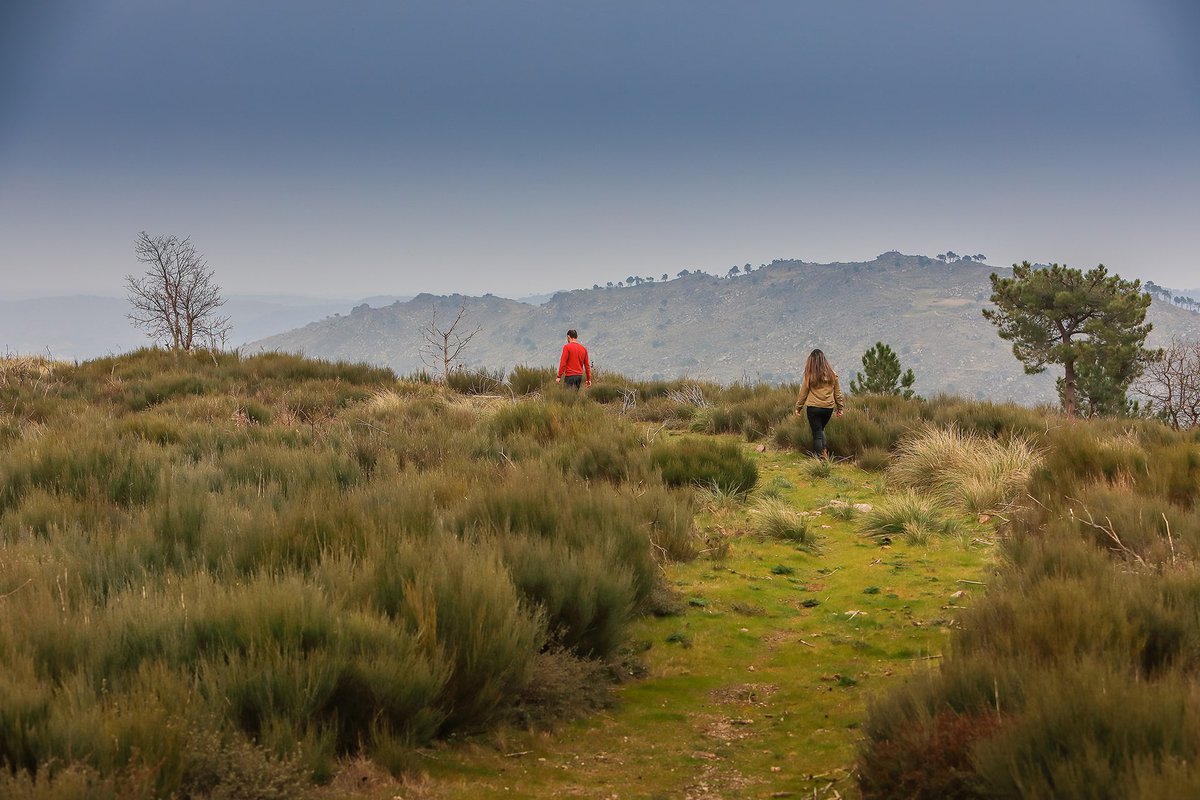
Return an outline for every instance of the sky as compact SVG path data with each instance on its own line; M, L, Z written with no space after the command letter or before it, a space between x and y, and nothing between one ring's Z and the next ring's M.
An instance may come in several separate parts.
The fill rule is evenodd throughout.
M91 2L18 0L0 5L0 298L73 293L123 294L123 276L140 272L132 247L139 231L192 237L225 292L346 297L420 292L523 295L695 269L722 274L732 265L794 258L814 262L870 260L882 252L983 254L997 267L1024 260L1109 270L1176 288L1200 287L1200 4L1189 0L729 0L621 0L313 2L309 0L115 0Z

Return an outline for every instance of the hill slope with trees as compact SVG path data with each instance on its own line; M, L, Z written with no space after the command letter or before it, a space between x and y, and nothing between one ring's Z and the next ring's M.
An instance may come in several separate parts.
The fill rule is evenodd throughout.
M869 262L818 264L783 259L749 272L721 277L695 272L667 281L640 280L631 285L564 291L538 307L489 295L481 297L423 295L379 309L361 305L346 316L339 316L251 343L248 350L281 350L325 358L371 362L404 373L420 370L421 332L435 311L444 320L466 307L465 324L480 331L461 361L465 367L509 368L519 364L555 364L566 329L577 328L598 369L641 379L688 377L724 382L739 380L798 381L809 350L818 346L831 355L846 385L859 368L861 355L879 341L889 344L916 375L915 391L926 396L942 391L995 400L1055 401L1054 374L1028 376L980 312L990 303L989 274L1012 271L966 261L947 263L933 258L888 252ZM1154 303L1147 318L1155 326L1148 345L1160 346L1173 336L1200 337L1200 315L1162 303Z

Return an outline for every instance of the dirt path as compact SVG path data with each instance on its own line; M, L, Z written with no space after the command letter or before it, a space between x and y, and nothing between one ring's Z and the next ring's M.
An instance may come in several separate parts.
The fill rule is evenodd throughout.
M713 508L699 520L709 531L724 531L732 541L727 558L670 565L667 578L687 607L683 616L639 620L632 633L649 675L621 686L615 708L547 734L503 731L479 740L446 744L421 756L425 778L349 796L413 800L544 798L739 800L746 798L851 798L857 796L852 769L868 698L917 669L929 669L945 646L954 603L969 602L969 596L950 599L961 586L977 586L991 552L974 537L883 547L859 534L852 516L825 514L814 519L821 546L813 553L786 541L758 539L751 530L745 505ZM877 502L875 477L841 465L827 478L809 478L795 458L767 453L760 461L767 480L778 474L791 488L784 496L799 508L828 510L830 501Z

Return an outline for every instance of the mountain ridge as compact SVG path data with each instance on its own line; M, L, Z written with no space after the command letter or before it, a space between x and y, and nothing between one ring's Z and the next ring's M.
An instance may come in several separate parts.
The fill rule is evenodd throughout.
M664 282L646 282L631 286L565 290L536 306L490 295L423 295L379 309L356 307L349 316L330 318L250 343L249 349L296 351L310 356L385 365L404 375L422 369L420 331L435 314L446 323L464 306L466 330L481 329L463 353L466 367L509 368L520 364L554 366L567 328L577 328L598 369L641 379L693 378L725 383L739 381L797 382L809 351L817 346L827 351L846 386L859 367L861 355L879 340L891 345L917 377L916 391L1030 403L1054 400L1055 370L1030 377L981 314L991 295L989 275L1012 271L977 262L948 262L890 251L869 262L815 263L783 259L731 278L696 272ZM1151 307L1152 343L1178 335L1200 338L1200 316L1158 302Z

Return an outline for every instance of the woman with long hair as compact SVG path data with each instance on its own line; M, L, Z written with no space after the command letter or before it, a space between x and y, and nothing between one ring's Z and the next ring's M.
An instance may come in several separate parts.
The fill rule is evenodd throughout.
M812 433L815 454L819 457L827 457L826 446L825 427L835 413L839 417L843 415L844 401L838 377L821 349L814 349L809 355L805 365L803 385L795 405L795 414L800 416L802 409L806 409L807 417Z

